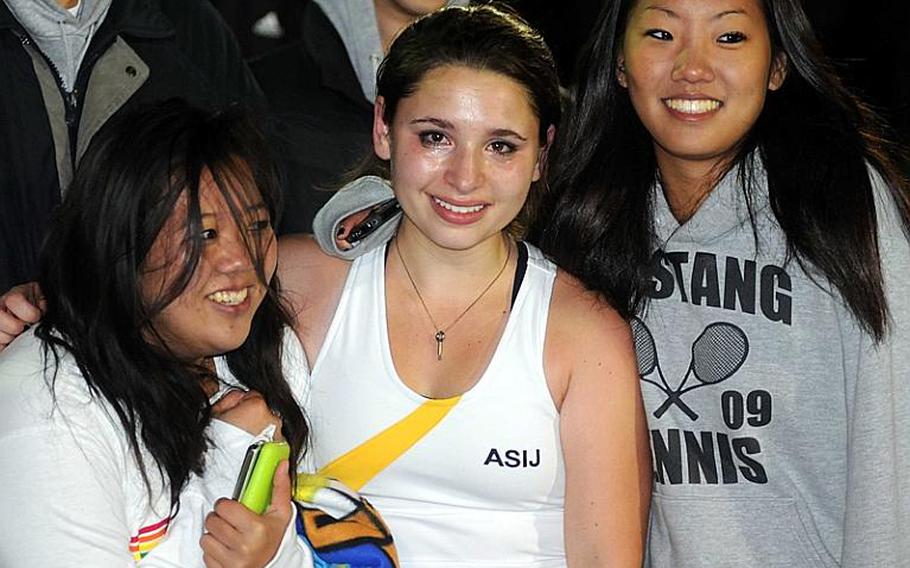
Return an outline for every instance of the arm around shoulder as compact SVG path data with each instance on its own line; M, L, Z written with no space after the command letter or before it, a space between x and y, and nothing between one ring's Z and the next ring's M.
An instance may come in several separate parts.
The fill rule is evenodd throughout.
M567 559L570 566L637 566L641 564L650 502L652 472L646 422L641 398L633 343L629 327L617 312L571 277L560 271L554 291L547 336L546 361L549 376L554 373L563 378L556 394L561 395L560 428L566 471L566 497L565 526Z
M0 296L0 351L4 350L15 338L23 333L29 326L39 322L46 308L46 301L37 282L28 282L14 287Z
M338 238L347 239L355 225L366 219L370 209L394 199L394 194L388 181L376 176L369 175L358 178L336 192L317 214L313 222L313 231L317 241L326 253L341 258L352 260L368 251L385 244L397 230L401 216L400 212L383 221L376 220L379 224L377 228L353 247L344 249L339 247Z

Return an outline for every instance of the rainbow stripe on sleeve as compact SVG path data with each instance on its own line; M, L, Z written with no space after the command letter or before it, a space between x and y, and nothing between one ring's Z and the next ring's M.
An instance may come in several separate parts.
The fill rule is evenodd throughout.
M129 543L129 549L134 559L137 563L159 544L160 544L167 535L167 531L172 517L168 517L160 521L139 529L136 535L131 537Z

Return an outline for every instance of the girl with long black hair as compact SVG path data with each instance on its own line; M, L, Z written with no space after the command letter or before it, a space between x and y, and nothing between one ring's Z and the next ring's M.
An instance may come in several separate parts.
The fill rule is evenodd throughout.
M59 210L43 250L40 281L47 307L42 322L14 342L0 357L0 563L4 566L201 566L203 523L215 497L230 494L247 445L265 429L288 441L293 464L304 451L308 428L295 396L301 389L302 372L286 376L281 363L293 364L295 342L285 340L285 329L290 319L281 303L275 272L277 244L270 225L277 208L276 177L263 141L248 118L237 110L212 115L175 100L133 112L108 124L89 147ZM267 514L234 527L237 534L251 531L272 544L261 564L275 554L280 541L286 554L297 555L289 493L290 478L285 467L276 478L276 499ZM216 559L219 551L209 546L206 560Z
M809 24L797 0L617 0L606 4L578 78L575 105L556 147L546 216L532 229L533 238L556 262L602 294L633 322L643 394L650 424L655 481L649 547L652 566L904 566L910 557L910 489L905 472L910 464L910 304L903 291L910 276L910 199L885 130L870 111L845 89L818 48Z

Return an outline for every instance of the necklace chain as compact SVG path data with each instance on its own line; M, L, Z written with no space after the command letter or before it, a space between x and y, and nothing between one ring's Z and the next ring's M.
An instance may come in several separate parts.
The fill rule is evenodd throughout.
M512 247L508 245L507 256L504 263L493 278L473 301L450 323L444 327L440 327L431 313L400 251L397 235L394 242L396 251L406 275L415 292L422 307L435 330L435 340L437 344L437 360L441 362L443 355L443 343L446 338L446 332L454 326L479 302L498 280L503 273L510 260Z

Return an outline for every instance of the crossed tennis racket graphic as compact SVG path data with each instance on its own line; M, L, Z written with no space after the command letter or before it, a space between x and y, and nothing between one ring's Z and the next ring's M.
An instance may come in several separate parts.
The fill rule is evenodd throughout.
M730 323L718 322L708 324L692 345L690 362L684 378L675 389L670 387L660 367L657 350L651 332L639 318L633 318L631 322L637 356L640 379L661 389L668 397L652 414L657 418L661 418L671 406L675 405L694 421L700 416L680 398L687 392L706 386L715 385L731 377L741 367L748 357L749 343L745 333L738 327ZM698 383L687 386L690 376L694 376ZM656 371L659 382L649 378Z

